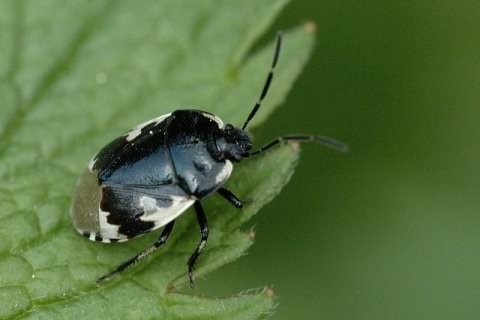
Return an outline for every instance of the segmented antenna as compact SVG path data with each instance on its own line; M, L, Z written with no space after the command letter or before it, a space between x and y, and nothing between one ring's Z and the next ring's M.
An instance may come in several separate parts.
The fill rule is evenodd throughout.
M349 147L344 143L338 140L326 136L318 135L288 135L284 136L278 137L277 138L263 146L259 149L255 151L248 153L248 156L252 156L257 155L285 141L306 142L313 142L318 143L336 150L345 153L349 151Z
M267 94L274 75L275 68L279 57L282 43L282 33L278 31L276 38L276 45L274 53L273 58L272 64L265 83L262 91L259 98L251 111L242 127L242 130L246 130L245 129L249 123L253 118L259 109L263 101Z

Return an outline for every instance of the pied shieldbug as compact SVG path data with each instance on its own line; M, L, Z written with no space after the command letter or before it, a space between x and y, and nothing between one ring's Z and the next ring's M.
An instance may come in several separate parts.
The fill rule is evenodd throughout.
M174 111L141 124L109 143L95 155L79 179L72 199L71 218L75 229L90 240L108 243L127 241L160 228L164 227L158 239L151 245L130 259L122 263L115 269L97 279L97 285L147 257L166 242L173 229L176 219L193 204L200 228L200 240L187 262L189 283L193 286L193 268L207 241L209 232L206 215L201 203L202 199L215 193L224 198L236 208L242 208L242 201L231 191L223 187L233 169L233 164L250 157L260 154L284 141L313 141L341 151L347 151L347 146L339 141L328 137L316 135L288 135L279 137L260 148L252 151L252 141L245 130L259 109L270 88L281 49L282 41L282 33L277 34L272 64L259 98L241 128L226 124L218 117L208 112L190 109Z

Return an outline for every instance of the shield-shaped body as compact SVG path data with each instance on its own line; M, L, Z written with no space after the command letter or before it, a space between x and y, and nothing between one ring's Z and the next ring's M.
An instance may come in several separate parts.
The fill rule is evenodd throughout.
M107 242L124 241L159 228L174 220L197 200L207 196L221 187L230 176L233 166L229 160L219 159L212 154L215 133L223 128L223 121L211 114L196 110L180 110L151 120L136 127L107 145L95 156L79 179L72 205L71 214L76 229L91 240Z

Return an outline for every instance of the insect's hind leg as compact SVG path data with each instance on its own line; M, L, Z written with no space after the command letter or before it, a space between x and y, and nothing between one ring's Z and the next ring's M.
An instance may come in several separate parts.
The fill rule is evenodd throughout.
M194 281L193 272L194 266L199 256L207 243L209 231L206 216L200 201L195 201L194 206L196 213L198 222L200 227L201 239L197 246L195 250L190 257L187 264L188 266L188 275L191 289L194 287Z
M162 245L166 243L172 231L174 226L175 220L167 224L164 228L159 238L154 243L154 244L148 247L133 257L119 265L116 269L100 277L96 280L96 284L99 285L105 281L111 278L117 274L132 266L136 264L147 257L151 254Z
M222 187L216 191L224 198L232 204L237 208L241 208L243 207L243 203L242 202L234 193L227 189Z

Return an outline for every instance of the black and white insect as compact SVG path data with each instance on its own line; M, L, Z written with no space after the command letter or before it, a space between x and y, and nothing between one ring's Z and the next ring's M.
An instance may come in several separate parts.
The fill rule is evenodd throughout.
M151 246L121 264L114 270L97 279L97 285L145 258L166 242L173 229L175 220L193 204L200 228L200 241L187 262L189 282L193 287L193 270L197 259L206 245L209 232L206 215L201 204L202 199L214 193L218 194L237 208L242 208L242 201L231 191L223 187L233 170L233 162L238 162L245 158L258 155L283 141L314 141L341 151L347 151L346 145L334 139L316 135L290 135L279 137L255 151L251 151L252 147L251 139L245 130L259 109L270 87L281 49L282 37L278 32L272 64L259 98L241 128L228 124L224 125L221 119L210 113L194 109L178 110L151 120L139 125L108 144L93 158L87 168L80 177L73 197L71 217L76 230L89 239L106 243L126 241L157 229L164 227L157 241Z

